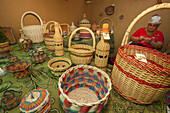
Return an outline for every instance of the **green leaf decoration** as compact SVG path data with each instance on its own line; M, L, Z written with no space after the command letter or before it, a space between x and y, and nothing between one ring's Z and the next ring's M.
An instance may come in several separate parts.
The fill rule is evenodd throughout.
M3 82L1 86L0 84L0 93L8 89L12 84L11 82L5 82L4 84Z

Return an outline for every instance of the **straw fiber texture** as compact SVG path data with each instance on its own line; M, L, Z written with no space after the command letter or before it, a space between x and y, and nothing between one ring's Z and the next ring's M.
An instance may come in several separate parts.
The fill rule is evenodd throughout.
M144 104L148 104L152 103L156 101L162 96L163 96L168 89L170 89L170 56L164 54L160 52L159 51L144 47L133 45L124 45L119 48L118 51L114 65L112 73L112 82L114 87L122 96L131 101L137 103ZM139 61L134 57L136 53L142 54L146 55L147 63L140 61Z
M72 67L63 73L61 77L60 76L58 84L59 88L59 97L63 108L66 113L75 113L79 112L83 113L88 112L99 112L103 110L104 106L108 103L110 95L111 87L111 82L109 76L103 71L95 67L87 65L78 65L73 67ZM77 92L78 89L80 91L78 91L79 93L82 89L82 88L91 90L94 94L88 93L97 96L98 100L97 99L92 102L85 98L80 102L76 101L76 99L72 99L68 96L73 90L74 92L73 93ZM86 92L84 91L83 91L84 93Z

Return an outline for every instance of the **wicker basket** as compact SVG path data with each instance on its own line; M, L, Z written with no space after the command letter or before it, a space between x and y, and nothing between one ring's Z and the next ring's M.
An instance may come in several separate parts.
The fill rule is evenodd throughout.
M4 57L2 58L10 56L10 48L8 40L7 42L1 43L0 44L0 57Z
M21 101L20 106L20 110L24 113L49 113L51 105L50 102L50 97L48 91L46 89L38 88L36 89L35 89L27 93Z
M46 23L44 27L44 31L45 33L43 35L45 44L46 44L48 50L50 50L54 51L55 50L54 46L54 42L53 38L54 32L47 32L47 27L49 24L53 25L54 23L56 21L50 21ZM62 32L62 30L60 25L59 27L61 34ZM53 24L51 24L52 22ZM50 31L51 31L51 30L50 29Z
M32 47L28 48L28 53L31 57L32 62L37 63L41 63L45 61L46 59L45 53L43 49L39 47Z
M136 22L146 14L156 10L159 9L166 8L170 8L170 3L161 3L163 4L158 4L154 6L147 9L137 16L130 25L127 30L122 41L121 47L118 49L118 53L115 60L113 69L112 74L112 82L114 87L122 96L131 101L136 103L143 104L148 104L152 103L156 101L162 96L164 95L166 91L170 89L170 56L168 56L156 50L155 50L148 48L135 45L127 45L129 38L129 34L132 28ZM149 63L141 62L143 61L139 61L133 56L137 53L145 55L148 62Z
M21 18L21 27L24 33L24 34L27 38L32 40L34 44L35 43L38 43L43 41L43 23L41 19L36 13L31 11L28 11L24 13ZM40 25L35 25L23 26L23 21L24 17L28 14L32 14L36 16L39 20L40 21Z
M48 66L52 73L53 74L56 76L60 76L64 71L71 67L72 64L70 59L62 57L57 57L52 59L48 62Z
M78 65L74 67L72 67L63 73L61 77L60 76L58 84L59 88L59 97L63 108L65 112L70 113L74 112L79 113L85 113L89 112L90 113L94 113L94 112L98 113L102 110L109 100L111 89L111 82L109 76L103 71L95 67L87 65ZM98 100L91 102L86 98L82 97L85 95L82 93L86 91L90 91L89 92L91 96L88 97L94 98L92 97L97 97ZM76 90L79 91L77 98L78 99L80 100L79 102L75 99L71 99L69 96L69 94L73 93L73 95L77 95ZM84 98L85 101L86 99L86 102L81 101ZM87 89L85 90L81 90L82 88ZM93 93L90 92L91 90Z
M23 78L27 76L28 76L29 72L29 67L31 64L27 61L18 61L13 63L12 63L7 66L6 69L7 71L12 72L14 77L17 78Z
M20 93L18 92L11 92L7 94L4 94L3 97L2 102L2 106L5 110L9 110L13 108L14 108L19 105L20 101Z
M89 64L91 61L92 60L95 49L95 37L93 32L88 28L82 27L80 27L78 28L72 32L71 37L70 35L68 46L68 50L69 50L71 54L69 55L71 55L71 59L74 64ZM81 30L84 29L90 32L92 36L93 40L93 47L89 45L81 44L76 44L71 46L71 41L73 37L73 35L79 30Z

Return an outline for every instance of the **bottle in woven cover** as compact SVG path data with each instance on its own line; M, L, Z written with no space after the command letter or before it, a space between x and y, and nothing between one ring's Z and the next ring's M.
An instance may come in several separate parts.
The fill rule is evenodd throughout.
M106 71L107 67L108 60L110 48L110 46L107 40L104 40L103 34L102 36L101 34L101 39L98 43L96 47L95 60L95 66L99 68L104 71ZM102 34L103 33L109 33L107 28L108 28L108 24L103 24Z
M56 56L60 56L64 55L64 51L63 42L63 38L59 31L59 24L60 23L56 22L53 24L55 25L55 29L54 40L55 54Z
M83 14L83 18L79 23L79 27L86 27L90 29L91 28L91 24L89 20L87 20L86 15L87 14ZM91 32L89 32L86 30L80 30L80 38L91 38L92 37L90 33Z

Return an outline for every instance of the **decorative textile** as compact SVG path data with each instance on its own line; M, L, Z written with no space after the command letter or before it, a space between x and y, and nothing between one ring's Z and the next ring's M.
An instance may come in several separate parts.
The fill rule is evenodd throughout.
M29 77L26 77L22 79L18 79L14 78L12 73L7 73L6 76L1 77L0 80L2 79L2 84L5 83L5 84L8 82L12 84L11 87L20 87L21 85L21 99L29 92L33 90L34 89L41 87L42 88L47 89L50 95L50 102L51 106L50 111L52 113L64 113L58 94L58 77L54 76L50 71L50 70L47 66L48 61L54 57L55 57L55 55L54 51L51 51L47 49L44 43L37 43L39 44L34 44L34 46L42 47L44 50L46 54L46 59L43 63L39 64L35 64L31 62L31 57L28 55L26 51L20 51L19 45L18 44L12 45L10 46L14 49L10 53L14 55L17 55L19 60L24 60L28 61L32 63L32 64L29 69L30 73ZM112 89L109 102L108 103L105 107L101 113L166 113L166 108L165 97L160 98L159 100L152 104L148 105L141 105L133 103L125 99L121 96L113 89ZM19 104L18 106L10 110L6 110L2 108L0 108L0 113L4 113L4 111L10 113L20 113ZM0 67L5 66L9 63L8 60L4 59L0 59ZM111 75L112 65L108 65L107 71L108 75ZM65 53L63 57L70 58L68 50L65 47ZM91 65L95 65L93 60ZM68 42L63 42L66 43Z

